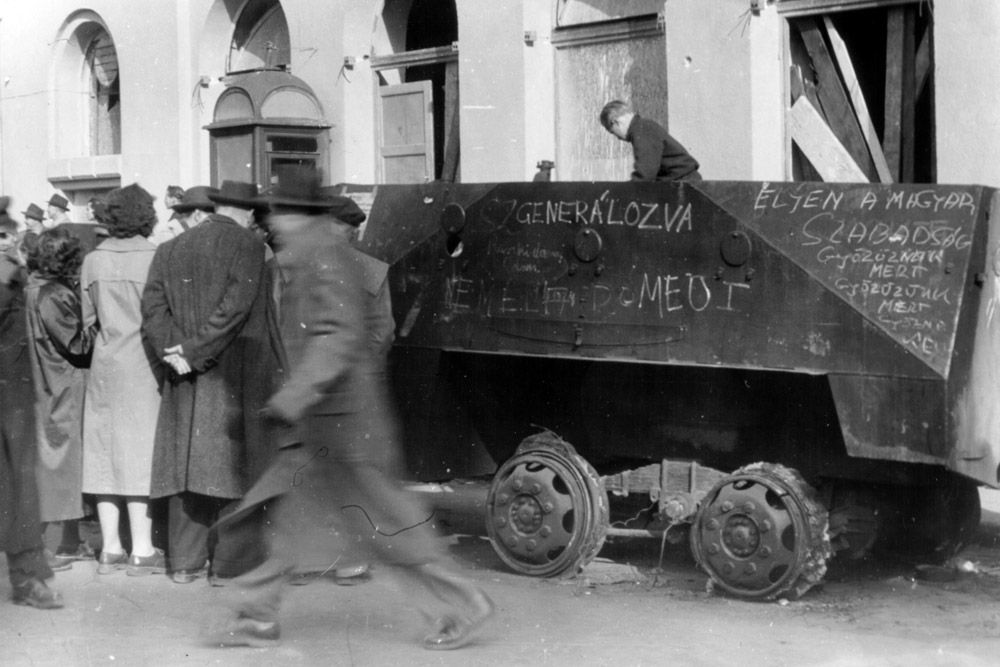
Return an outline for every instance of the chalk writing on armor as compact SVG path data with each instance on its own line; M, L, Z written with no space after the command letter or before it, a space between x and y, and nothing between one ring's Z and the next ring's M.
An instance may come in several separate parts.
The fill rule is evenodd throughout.
M593 227L614 226L630 227L639 230L681 233L693 231L694 220L691 203L670 206L669 202L643 201L613 197L606 191L594 199L527 201L494 201L492 209L502 211L501 219L492 221L504 225L514 222L524 225L588 225Z
M974 194L963 190L917 189L912 186L848 189L799 184L762 183L754 199L754 216L764 216L767 225L793 224L789 239L818 276L907 348L930 358L949 349L946 341L954 334L953 311L961 296L962 276L953 269L964 261L973 242L973 231L977 209Z
M517 282L494 283L453 275L445 280L444 309L446 318L459 314L475 312L488 317L528 315L558 319L574 317L581 314L590 317L604 317L625 312L647 312L660 321L684 313L699 313L707 310L738 311L744 305L742 300L751 287L749 283L714 280L702 274L652 274L644 271L631 285L597 282L573 288L555 285L545 281L533 283Z

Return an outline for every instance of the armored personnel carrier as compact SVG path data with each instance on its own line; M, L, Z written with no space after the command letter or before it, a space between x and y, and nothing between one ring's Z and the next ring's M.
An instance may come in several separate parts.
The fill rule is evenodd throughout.
M689 184L593 183L378 185L360 248L387 263L397 326L392 375L405 431L411 475L424 481L487 476L482 507L486 530L500 558L515 571L540 577L575 574L595 556L609 535L688 538L696 560L722 591L752 599L799 595L823 578L830 557L856 557L883 546L938 560L953 556L979 522L978 484L997 485L1000 450L1000 228L990 222L994 191L978 186L731 182Z

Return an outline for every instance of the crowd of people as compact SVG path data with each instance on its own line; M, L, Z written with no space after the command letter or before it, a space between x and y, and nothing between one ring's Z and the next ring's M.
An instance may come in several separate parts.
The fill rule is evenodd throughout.
M98 575L166 575L179 585L206 579L213 585L232 587L232 614L207 639L220 646L273 644L280 639L279 610L284 590L298 572L317 566L356 575L374 558L445 605L422 644L429 649L464 646L494 611L490 598L447 564L421 506L399 486L400 444L383 368L394 331L384 266L353 248L351 238L366 216L351 199L331 193L315 170L294 166L280 171L276 184L262 195L255 184L225 181L218 187L168 188L169 220L157 221L153 196L136 183L89 201L87 223L70 222L68 200L56 193L45 211L31 203L18 223L7 211L9 199L0 199L0 547L6 553L14 603L44 609L62 608L64 599L51 585L55 571L95 558ZM97 553L80 535L78 520L96 514L102 539ZM62 540L54 552L46 551L43 536L47 524L61 524Z

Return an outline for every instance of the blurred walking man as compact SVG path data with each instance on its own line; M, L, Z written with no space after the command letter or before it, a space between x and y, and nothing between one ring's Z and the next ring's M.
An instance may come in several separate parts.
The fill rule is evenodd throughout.
M362 258L349 241L364 216L350 200L322 196L318 172L294 167L280 171L267 224L274 236L284 284L279 312L288 373L285 385L267 402L269 416L293 429L273 464L248 494L238 513L277 496L270 506L269 556L263 565L236 579L236 615L210 638L211 643L226 646L263 646L276 643L280 636L278 613L286 582L299 565L324 548L334 564L344 554L354 555L356 547L396 569L406 581L421 585L451 610L439 618L422 644L429 649L452 649L465 645L493 612L493 604L482 591L444 565L444 557L428 521L430 513L402 490L394 476L401 459L394 418L380 373L384 356L370 340L375 328L390 327L378 336L391 339L391 312L387 318L381 301L366 290ZM328 214L338 204L338 218Z

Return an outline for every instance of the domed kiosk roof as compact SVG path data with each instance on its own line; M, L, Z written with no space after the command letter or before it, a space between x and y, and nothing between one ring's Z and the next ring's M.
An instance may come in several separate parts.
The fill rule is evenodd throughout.
M205 127L210 130L251 125L287 125L327 128L331 125L325 120L321 105L309 85L302 80L283 70L258 70L229 75L222 79L227 89L218 97L213 116L213 122Z

